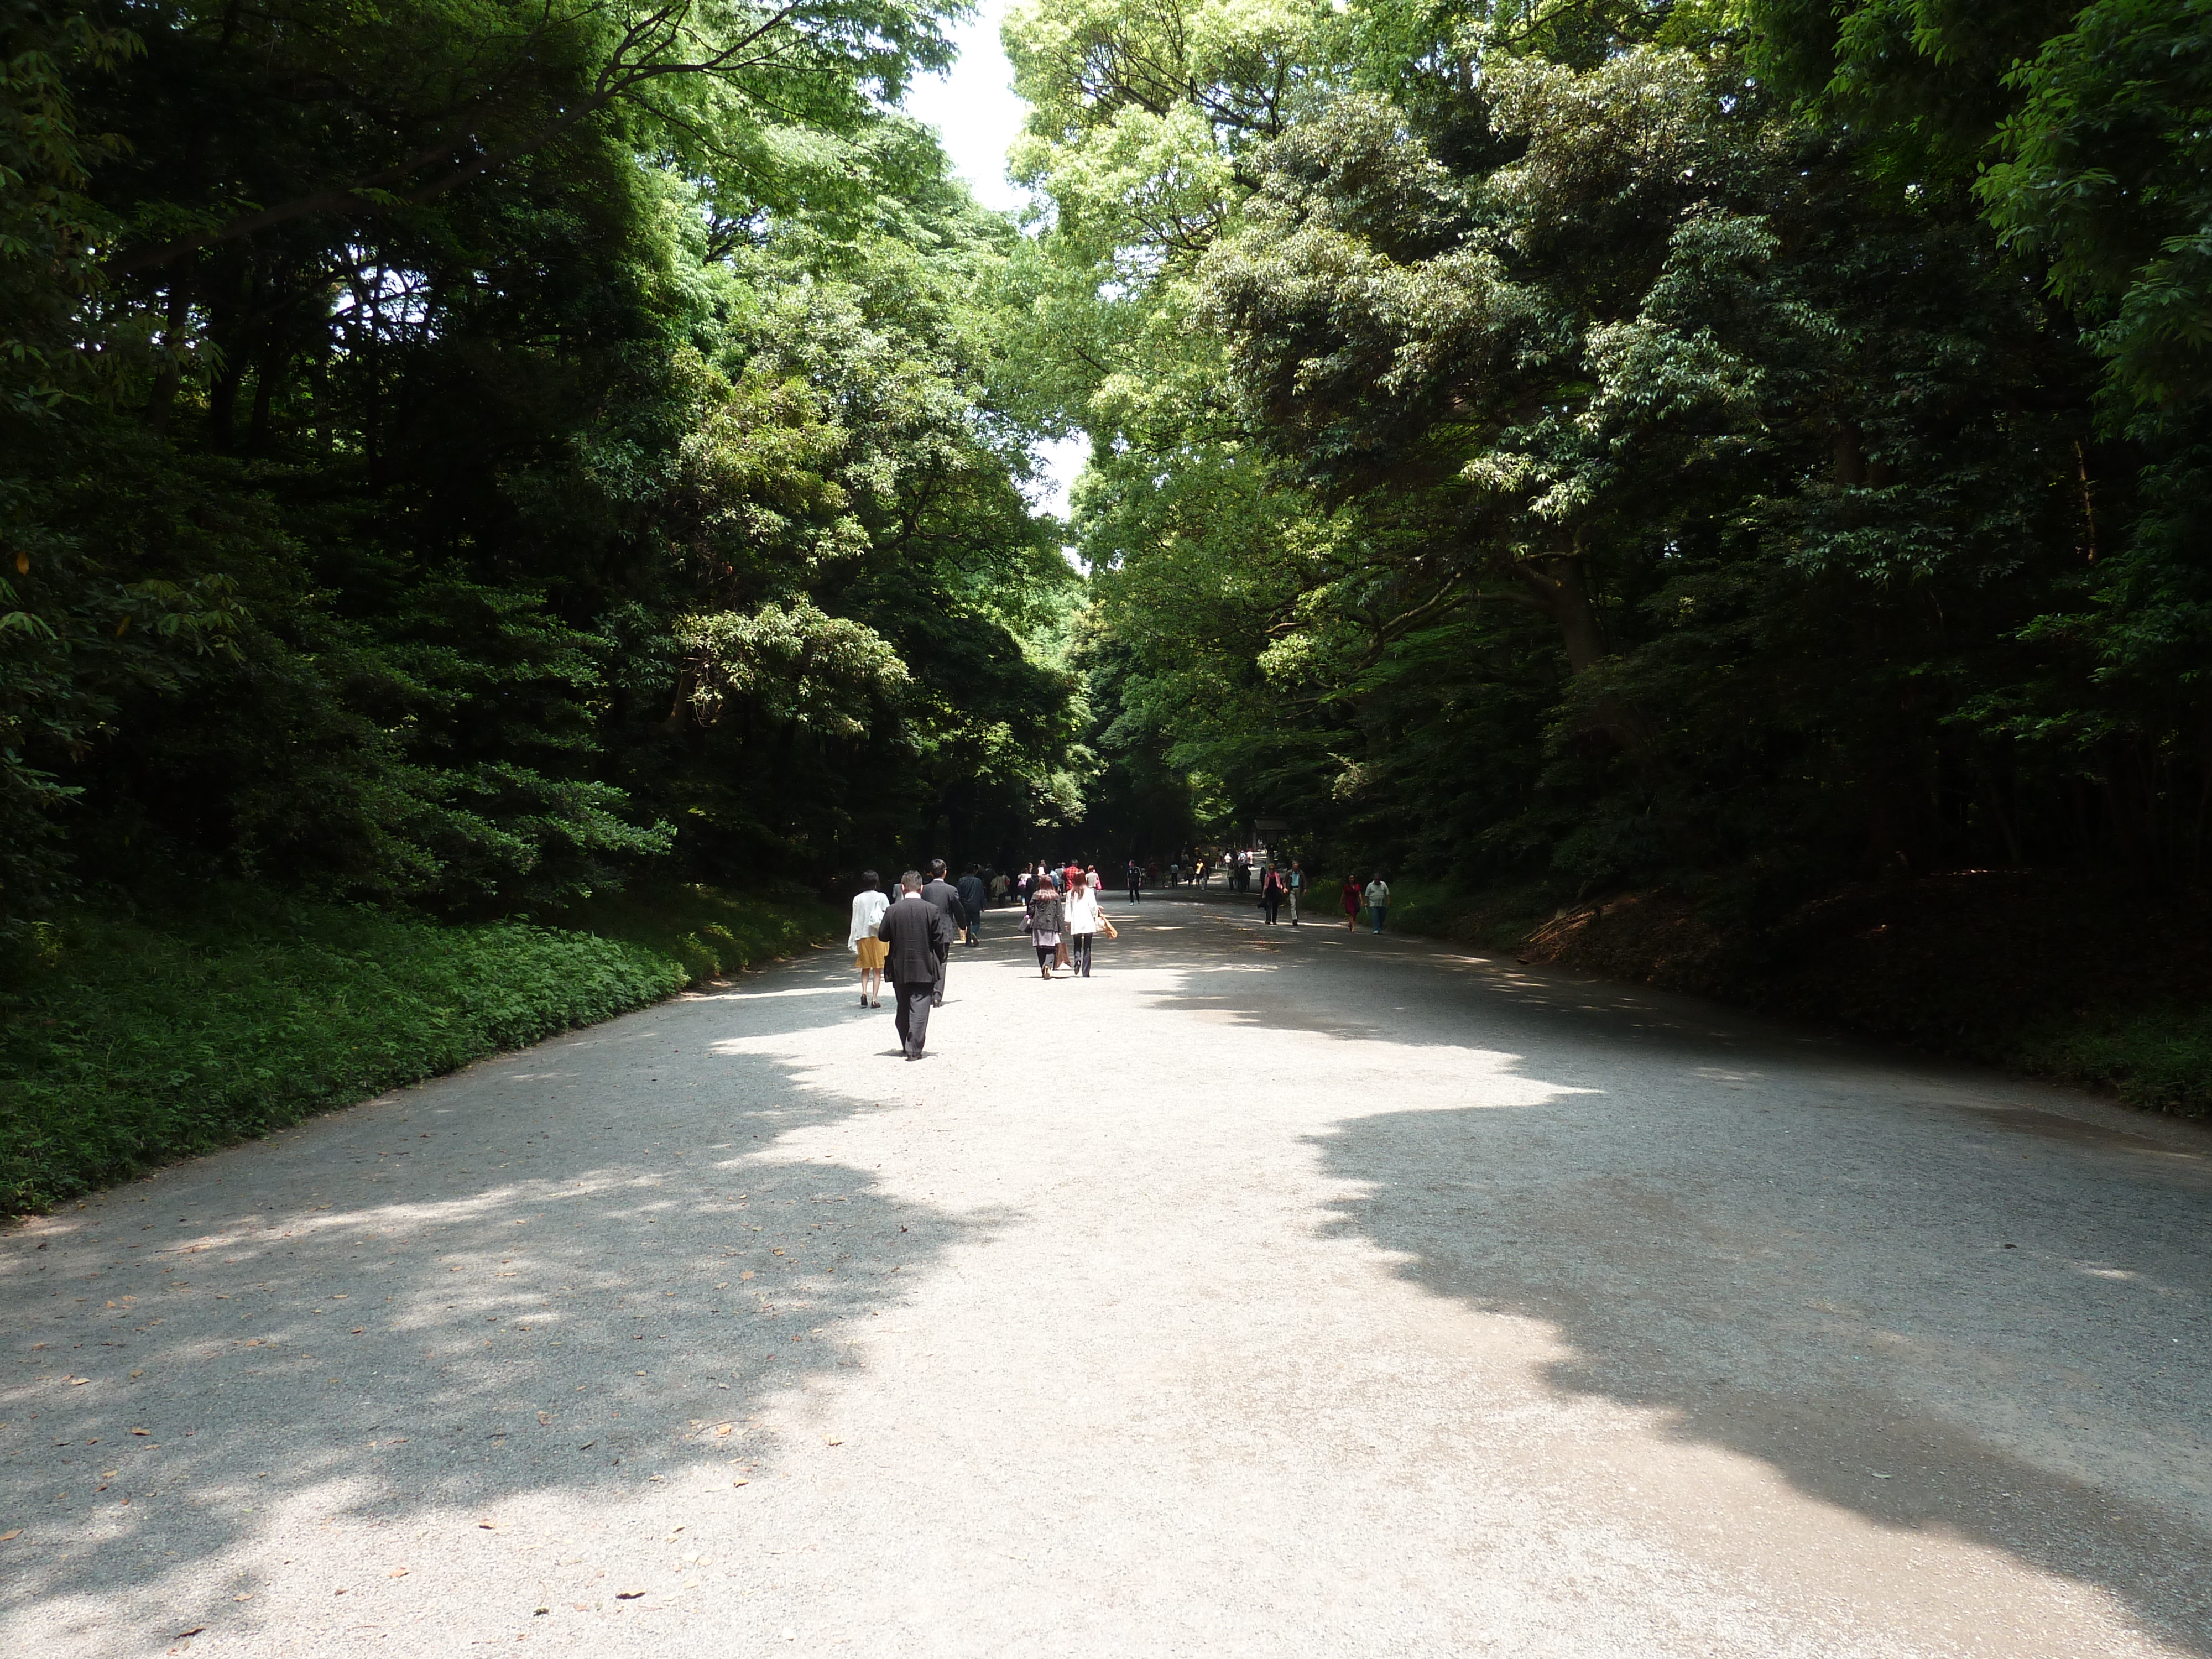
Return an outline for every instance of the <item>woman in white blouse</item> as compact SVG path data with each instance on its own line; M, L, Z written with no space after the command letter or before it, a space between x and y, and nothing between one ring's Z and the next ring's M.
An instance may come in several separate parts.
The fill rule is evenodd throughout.
M880 889L880 878L877 872L869 871L863 873L864 888L853 899L848 945L855 951L855 962L860 974L860 1003L865 1007L880 1007L879 994L887 948L884 941L873 936L875 928L889 908L890 899Z
M1097 894L1087 873L1079 871L1073 878L1064 903L1071 965L1080 977L1091 977L1092 938L1102 927Z

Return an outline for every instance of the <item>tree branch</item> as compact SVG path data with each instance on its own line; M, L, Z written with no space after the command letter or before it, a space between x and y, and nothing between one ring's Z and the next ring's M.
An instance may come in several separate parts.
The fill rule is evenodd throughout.
M125 275L158 267L197 249L221 245L307 216L344 207L369 216L397 206L418 205L529 155L646 85L677 76L719 76L743 65L743 54L769 34L784 29L799 9L796 0L771 14L757 26L702 59L626 62L629 53L647 46L654 53L672 47L684 33L680 21L690 0L675 0L630 24L595 78L591 96L512 143L482 153L424 185L385 201L368 198L452 153L465 141L451 140L418 149L389 167L344 185L326 189L156 245L120 251L107 262L112 274ZM480 97L462 108L481 106Z

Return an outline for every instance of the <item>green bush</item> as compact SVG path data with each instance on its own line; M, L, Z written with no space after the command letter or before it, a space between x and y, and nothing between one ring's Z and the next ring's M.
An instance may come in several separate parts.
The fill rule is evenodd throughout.
M2027 1046L2021 1058L2028 1069L2067 1081L2112 1090L2129 1105L2194 1116L2212 1115L2212 1011L2168 1010L2085 1021L2082 1027Z
M161 1163L287 1126L307 1115L648 1004L699 980L795 949L827 932L836 917L817 903L735 902L704 889L681 889L653 897L607 903L548 927L514 921L449 926L359 907L285 902L251 890L204 893L173 914L125 919L87 913L20 939L0 972L0 1215L49 1206Z
M574 905L550 919L553 925L637 945L682 964L691 984L786 955L843 929L845 915L802 893L783 893L771 900L732 898L707 885L686 885L625 891Z

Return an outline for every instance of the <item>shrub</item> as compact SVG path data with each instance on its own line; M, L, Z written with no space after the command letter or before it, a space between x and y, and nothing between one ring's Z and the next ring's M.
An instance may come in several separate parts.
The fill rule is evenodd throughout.
M512 921L451 926L366 908L287 902L252 889L202 893L172 915L125 918L86 912L23 936L0 971L9 1003L0 1019L0 1215L48 1206L176 1158L199 1153L549 1036L644 1006L704 978L793 950L828 931L822 906L733 902L704 889L686 889L544 926Z

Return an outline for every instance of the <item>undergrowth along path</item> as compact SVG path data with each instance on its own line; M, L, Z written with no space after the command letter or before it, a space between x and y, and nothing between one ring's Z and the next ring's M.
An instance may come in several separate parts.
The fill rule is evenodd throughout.
M312 1653L374 1641L424 1656L529 1638L531 1651L1112 1656L2212 1655L2211 1139L2198 1127L1421 940L1260 924L1248 906L1154 900L1127 911L1091 981L1042 984L1008 912L956 959L926 1062L896 1060L888 1012L859 1008L842 951L682 998L162 1173L1 1237L0 1651L117 1654Z

